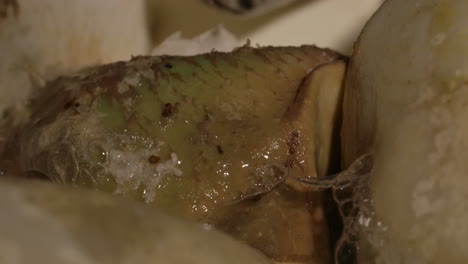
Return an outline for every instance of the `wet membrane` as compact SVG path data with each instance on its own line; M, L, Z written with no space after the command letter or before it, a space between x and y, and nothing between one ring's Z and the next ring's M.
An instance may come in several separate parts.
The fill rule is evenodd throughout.
M345 170L339 173L325 177L307 180L296 179L304 184L311 185L321 188L331 188L334 199L338 206L339 211L343 224L343 232L335 248L334 257L336 264L347 264L356 263L356 259L359 239L359 234L362 226L368 226L372 212L372 202L369 191L369 178L374 164L372 155L368 154L360 157Z

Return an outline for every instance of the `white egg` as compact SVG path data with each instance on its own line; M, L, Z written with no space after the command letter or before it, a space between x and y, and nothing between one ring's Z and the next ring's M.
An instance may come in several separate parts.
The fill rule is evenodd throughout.
M348 73L344 107L343 137L344 165L348 165L361 154L370 153L374 155L375 166L372 173L370 187L375 210L374 223L363 228L360 256L361 263L370 263L366 256L374 255L374 263L468 263L468 248L465 243L468 236L468 136L468 18L468 2L464 0L388 0L367 24L356 45Z
M22 0L17 1L6 1L5 7L0 4L0 14L4 11L5 15L0 17L0 113L9 108L21 108L25 105L24 100L47 81L70 71L74 71L87 66L112 62L119 60L128 60L133 55L147 54L149 47L149 42L147 34L145 10L145 1L141 0L127 1L128 0L99 1Z

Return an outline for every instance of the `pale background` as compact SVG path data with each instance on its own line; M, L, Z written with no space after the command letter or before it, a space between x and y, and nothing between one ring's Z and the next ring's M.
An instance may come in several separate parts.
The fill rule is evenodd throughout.
M244 17L224 13L201 4L199 0L149 0L148 5L148 12L150 23L150 30L155 46L172 33L180 30L183 36L192 37L205 31L220 23L224 24L226 28L243 40L249 38L253 44L270 45L290 45L313 44L323 47L328 47L349 54L353 43L365 22L378 7L383 0L300 0L289 6L265 15Z

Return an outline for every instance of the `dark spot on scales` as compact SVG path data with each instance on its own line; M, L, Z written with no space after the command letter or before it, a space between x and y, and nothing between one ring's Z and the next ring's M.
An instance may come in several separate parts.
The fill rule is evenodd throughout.
M72 107L75 107L76 108L80 106L80 103L78 102L76 102L76 98L73 98L73 99L65 103L64 108L66 110Z
M17 0L0 0L0 19L2 19L6 18L8 15L8 11L11 9L13 13L14 16L18 16L20 7Z
M245 10L250 10L254 8L253 0L239 0L239 2L238 3L241 8Z
M289 154L294 155L299 144L299 134L297 131L293 131L290 135L288 139L287 144L289 148Z
M218 152L220 155L224 154L224 152L221 146L219 145L216 146Z
M148 162L151 164L155 164L159 162L160 160L160 158L154 155L152 155L148 158Z
M166 118L172 117L176 112L177 114L178 108L177 110L179 103L174 104L174 105L170 103L165 103L162 110L162 116Z

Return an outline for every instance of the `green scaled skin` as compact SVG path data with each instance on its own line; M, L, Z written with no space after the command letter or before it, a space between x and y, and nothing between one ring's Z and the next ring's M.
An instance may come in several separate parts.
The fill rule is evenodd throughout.
M49 85L50 94L34 103L32 108L41 110L34 113L31 123L20 136L20 159L22 170L48 176L55 181L109 192L155 204L184 217L215 225L220 222L234 229L225 208L248 200L281 185L281 190L270 195L274 197L292 191L282 184L290 178L316 177L313 156L302 143L307 142L307 131L296 119L294 103L297 99L299 88L309 73L323 65L339 60L340 54L310 46L254 49L246 46L227 54L216 52L190 57L137 57L126 63L120 62L87 70L76 76L61 78ZM276 257L282 249L268 249L269 239L256 245L271 257ZM306 207L296 210L307 212L307 194L298 198ZM320 208L320 198L316 195L314 207Z

